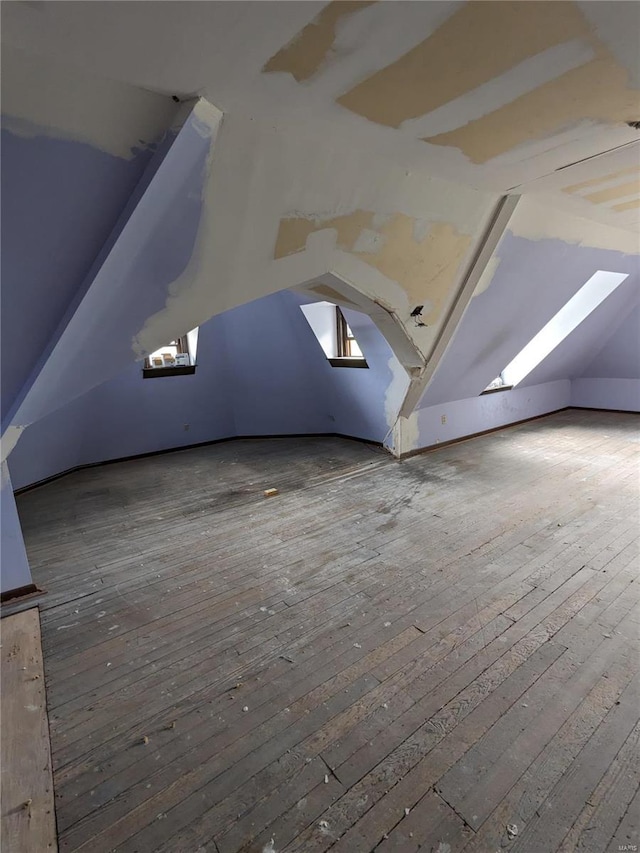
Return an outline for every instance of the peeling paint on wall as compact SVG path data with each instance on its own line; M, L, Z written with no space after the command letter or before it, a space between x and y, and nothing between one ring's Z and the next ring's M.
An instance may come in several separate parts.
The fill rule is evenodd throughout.
M263 72L288 72L300 83L311 78L331 55L336 36L338 24L341 20L354 14L371 5L376 0L335 0L327 5L314 20L305 27L299 34L268 61L263 68Z
M211 171L215 141L222 119L222 114L219 110L204 99L199 99L193 107L187 124L204 142L199 155L202 160L202 169L195 173L197 191L191 189L185 193L186 200L194 205L198 212L198 221L191 224L194 231L190 244L189 258L185 258L185 266L180 275L169 284L168 302L176 305L174 293L177 289L176 284L192 265L197 237L202 228L202 211L205 201L205 191ZM162 340L170 340L182 332L182 325L178 324L178 328L170 326L177 319L166 309L147 317L143 327L133 336L132 347L137 359L144 356L160 345Z
M471 244L471 236L460 234L450 223L426 223L406 215L397 213L386 219L377 229L373 227L374 215L371 211L357 210L350 214L318 221L311 218L293 217L281 219L274 254L275 260L304 250L309 236L316 232L330 229L335 230L337 247L354 255L400 286L410 301L429 301L422 318L431 323L439 317L452 287L455 283L460 266Z

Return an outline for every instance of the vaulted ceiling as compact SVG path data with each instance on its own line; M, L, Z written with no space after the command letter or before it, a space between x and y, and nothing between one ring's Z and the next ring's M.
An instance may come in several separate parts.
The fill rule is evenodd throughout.
M251 2L14 2L3 7L3 40L10 45L104 77L178 97L203 96L226 113L306 123L312 133L340 139L347 148L389 155L409 169L415 167L488 191L530 193L566 211L618 227L636 229L640 214L639 132L627 123L640 120L640 4L623 2L456 2Z
M2 4L3 76L3 427L17 436L30 424L85 393L164 342L229 309L284 289L304 287L341 303L354 301L375 320L411 379L397 419L411 416L459 327L469 330L465 357L492 332L472 303L494 318L496 336L508 328L513 349L532 321L525 297L546 316L561 290L570 296L581 283L570 273L578 253L592 265L615 263L630 276L629 307L637 284L638 228L640 212L639 130L631 125L640 117L640 4L623 2L483 2L271 2L16 2ZM493 354L469 393L478 393L494 374ZM510 238L517 238L517 263L507 264ZM544 266L553 251L560 252L563 265ZM510 297L486 308L503 286Z

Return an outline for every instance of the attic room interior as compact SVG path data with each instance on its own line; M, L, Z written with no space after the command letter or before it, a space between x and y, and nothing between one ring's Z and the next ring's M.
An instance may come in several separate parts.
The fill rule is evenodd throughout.
M640 4L565 0L365 0L74 2L2 3L1 572L1 847L9 853L393 853L616 853L640 846L639 442L640 374Z

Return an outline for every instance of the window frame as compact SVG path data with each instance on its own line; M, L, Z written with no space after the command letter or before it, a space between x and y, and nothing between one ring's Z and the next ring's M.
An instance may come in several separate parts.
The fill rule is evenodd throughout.
M330 363L333 367L347 367L368 368L368 365L363 355L352 355L352 342L357 342L354 334L350 330L347 322L339 306L336 304L336 331L337 357L328 359Z
M191 375L195 373L196 369L196 364L182 365L172 365L152 366L150 356L146 356L144 362L142 372L144 378L158 378L164 376ZM166 346L175 346L178 354L190 354L188 339L188 335L183 335L170 342Z

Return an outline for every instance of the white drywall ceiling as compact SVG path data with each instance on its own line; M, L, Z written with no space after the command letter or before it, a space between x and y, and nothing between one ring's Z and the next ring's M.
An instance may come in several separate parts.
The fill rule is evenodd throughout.
M453 147L424 143L419 135L424 129L424 116L396 128L380 125L339 105L334 99L358 82L401 57L463 6L458 2L375 3L338 23L331 63L301 85L286 73L262 74L263 65L304 28L327 4L319 2L107 2L90 2L15 2L2 5L2 37L5 44L68 63L78 69L167 94L202 95L224 111L272 118L274 122L300 120L319 134L342 137L346 146L394 156L402 165L432 169L436 174L498 193L519 186L519 191L541 193L544 200L573 213L618 227L632 228L638 221L638 209L616 211L611 204L598 204L558 190L573 180L574 171L556 169L613 148L613 154L575 166L577 182L638 164L637 132L623 125L586 120L515 148L478 166ZM592 59L593 47L584 39L573 39L540 53L428 115L431 132L479 117L511 99ZM600 41L629 76L629 85L637 82L639 4L619 2L585 2L578 5Z

